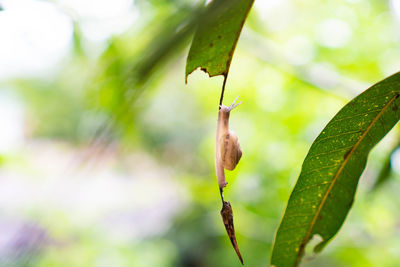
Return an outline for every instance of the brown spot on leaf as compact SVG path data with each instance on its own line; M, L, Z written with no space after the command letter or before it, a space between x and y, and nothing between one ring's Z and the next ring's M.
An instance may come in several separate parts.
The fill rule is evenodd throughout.
M345 153L343 158L346 159L351 152L352 150L352 148L351 148L347 151L345 152L347 153Z
M218 35L218 39L221 39L223 37L220 35Z
M210 43L210 47L213 47L215 45L212 43Z
M307 242L309 241L307 240L308 241L303 242L305 241L302 242L299 248L300 251L303 251Z

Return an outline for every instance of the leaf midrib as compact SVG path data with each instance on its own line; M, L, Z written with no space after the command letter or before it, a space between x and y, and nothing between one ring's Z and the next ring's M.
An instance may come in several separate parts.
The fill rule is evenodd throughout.
M311 233L315 225L317 219L326 201L329 194L338 178L349 160L354 152L358 147L372 128L382 115L393 102L399 97L399 93L395 93L395 94L391 99L382 109L371 122L346 157L338 170L335 175L332 181L324 195L320 203L313 219L304 239L303 240L300 246L298 254L297 254L295 266L297 266L300 260Z

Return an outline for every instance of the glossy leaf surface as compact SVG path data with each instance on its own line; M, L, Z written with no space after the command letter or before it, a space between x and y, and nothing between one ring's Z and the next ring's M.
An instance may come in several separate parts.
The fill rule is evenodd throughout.
M290 197L284 216L277 232L272 253L271 264L278 267L298 265L304 253L305 247L314 235L319 235L323 240L313 249L318 253L339 230L352 204L359 179L365 167L370 150L384 137L399 120L400 90L400 72L376 84L355 98L339 111L323 130L313 143L303 163L300 176Z

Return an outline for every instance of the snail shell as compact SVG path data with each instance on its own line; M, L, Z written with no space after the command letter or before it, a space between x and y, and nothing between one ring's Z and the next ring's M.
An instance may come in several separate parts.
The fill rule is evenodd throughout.
M241 148L237 136L233 131L229 130L226 133L221 136L220 143L220 150L221 160L224 168L228 170L233 170L236 166L241 158L242 154Z

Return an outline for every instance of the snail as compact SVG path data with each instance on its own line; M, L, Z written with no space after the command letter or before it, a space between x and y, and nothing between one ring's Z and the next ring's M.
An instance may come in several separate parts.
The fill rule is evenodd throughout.
M233 222L233 212L230 202L224 201L223 194L223 188L227 185L224 169L231 170L235 169L242 156L241 148L236 134L229 129L229 120L230 112L242 102L236 104L238 96L233 103L229 107L221 105L218 115L218 119L215 150L215 162L216 172L223 206L220 213L228 235L241 263L243 264L243 259L237 244Z
M218 115L217 132L216 136L215 157L216 174L220 190L227 185L225 176L224 169L231 170L235 169L236 166L241 158L242 154L241 148L237 136L234 132L229 129L229 120L230 112L242 102L236 104L238 96L229 107L221 105Z

